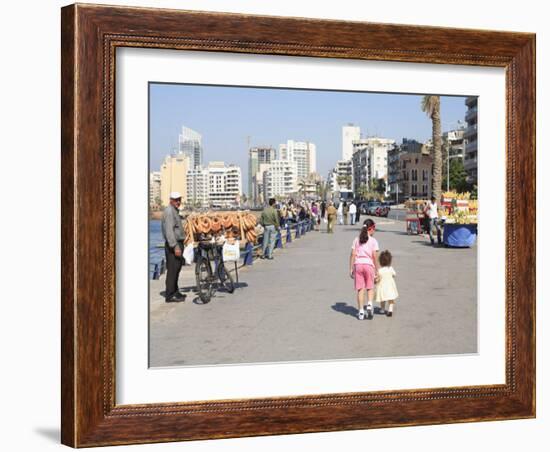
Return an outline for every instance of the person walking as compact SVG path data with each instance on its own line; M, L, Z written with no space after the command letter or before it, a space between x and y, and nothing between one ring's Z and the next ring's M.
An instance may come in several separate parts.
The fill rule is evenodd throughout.
M373 237L375 230L375 222L371 219L366 219L362 227L359 237L355 238L352 244L349 263L350 271L350 276L354 281L354 285L357 295L358 319L362 321L365 317L364 305L365 303L365 291L367 295L367 318L372 320L373 316L374 282L378 272L378 254L379 246L377 240Z
M316 202L312 202L311 211L312 217L313 227L315 231L319 231L319 226L320 222L319 215L319 210L317 205Z
M392 266L392 256L389 250L385 250L380 253L379 258L379 262L380 266L378 270L378 277L376 281L375 296L375 301L380 303L380 314L385 314L390 317L393 315L393 310L395 301L398 297L398 292L395 279L396 273ZM387 301L389 305L388 311L385 310Z
M275 246L276 236L280 228L280 220L278 211L274 208L275 202L275 198L270 198L268 202L268 206L263 209L260 219L260 223L264 229L262 247L262 253L261 258L273 259L273 250Z
M326 216L326 204L325 200L322 200L320 204L320 209L321 217L323 220Z
M438 213L438 205L435 196L432 196L431 199L426 208L425 214L429 217L429 227L428 232L430 240L432 245L434 245L435 241L433 237L433 229L435 226L437 233L437 241L439 246L441 243L441 232L439 224Z
M287 208L286 203L281 203L279 210L280 223L280 227L282 228L286 228L287 218L288 213L287 212Z
M354 202L352 200L349 206L349 213L350 225L354 225L355 223L357 208Z
M328 206L327 209L327 233L333 233L334 231L334 224L336 220L337 211L332 201L330 201Z
M173 191L170 195L169 205L164 210L162 215L161 226L162 235L165 241L165 255L167 272L165 283L165 302L183 301L186 297L179 292L178 281L181 268L183 264L184 236L181 218L179 214L179 208L181 205L181 194Z
M343 213L344 225L347 225L348 223L349 206L348 205L346 201L344 201L343 204Z
M337 224L339 225L343 225L343 204L341 201L338 205L337 214L337 220L338 218Z

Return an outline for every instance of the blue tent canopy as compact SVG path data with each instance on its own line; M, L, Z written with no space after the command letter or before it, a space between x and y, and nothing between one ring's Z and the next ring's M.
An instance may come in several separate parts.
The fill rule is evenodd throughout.
M445 223L444 228L443 241L445 245L453 247L470 247L475 244L477 236L477 224L459 224Z

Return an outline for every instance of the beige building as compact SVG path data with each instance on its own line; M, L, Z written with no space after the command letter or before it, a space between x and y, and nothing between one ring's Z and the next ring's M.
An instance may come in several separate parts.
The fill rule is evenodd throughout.
M161 203L163 207L168 206L170 193L174 191L180 192L183 200L187 199L187 172L190 168L191 163L189 155L182 153L166 156L160 168L160 173Z
M404 200L411 199L430 199L432 192L432 171L433 161L431 156L426 152L412 152L399 155L399 198Z
M158 172L150 172L149 177L149 205L152 209L156 209L160 207L161 201L161 173L157 171Z

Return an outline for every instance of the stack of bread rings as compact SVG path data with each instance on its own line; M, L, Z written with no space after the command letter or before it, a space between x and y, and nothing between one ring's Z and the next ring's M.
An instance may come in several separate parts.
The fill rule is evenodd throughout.
M196 214L192 214L188 216L184 226L185 234L185 245L193 242L223 235L227 238L233 238L253 243L256 243L257 239L256 227L257 223L256 216L250 212L232 211L221 211Z

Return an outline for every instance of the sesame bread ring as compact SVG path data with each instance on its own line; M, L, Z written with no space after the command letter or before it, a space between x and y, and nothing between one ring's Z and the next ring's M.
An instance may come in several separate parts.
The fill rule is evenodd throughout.
M199 216L195 216L190 220L192 221L193 229L196 231L200 232L200 218Z
M222 226L226 229L228 229L232 227L232 219L230 215L228 214L226 214L221 217L221 222Z
M199 232L204 233L202 234L207 234L210 232L211 226L211 221L209 217L202 215L199 219L199 226L198 228Z
M215 233L219 232L222 226L220 218L218 216L214 216L210 219L211 223L211 228L210 226L211 231Z

